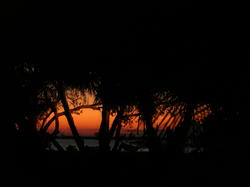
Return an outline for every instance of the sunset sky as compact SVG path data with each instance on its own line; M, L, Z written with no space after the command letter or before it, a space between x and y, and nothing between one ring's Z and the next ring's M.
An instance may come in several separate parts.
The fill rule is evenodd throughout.
M99 130L99 129L101 122L101 111L90 109L83 109L82 113L78 114L73 114L74 121L80 135L85 136L94 136ZM59 116L60 128L60 133L66 135L72 135L67 120L65 116L61 116L60 118ZM136 124L138 117L136 120L125 127L122 128L122 133L124 133L128 132L137 128L137 122ZM112 124L115 117L115 115L110 115L110 128ZM49 129L50 132L53 131L55 123L54 121L53 123Z
M94 134L98 132L101 122L101 111L99 110L94 110L89 108L85 108L80 110L79 114L77 114L73 113L72 115L76 126L80 135L85 136L91 136L96 135ZM59 129L61 134L67 135L71 135L71 131L68 124L67 120L65 116L60 116L59 119L60 125ZM85 100L84 105L90 105L94 104L94 100L95 100L94 96L88 93L82 97L80 97L80 99ZM110 115L110 126L115 118L115 114L114 116ZM49 131L53 131L55 123L54 121L53 124L50 126ZM70 109L74 108L74 107L69 100ZM63 110L60 106L59 112L63 112ZM52 118L53 114L52 116L49 118ZM70 95L69 91L68 94Z
M101 122L101 110L96 110L88 108L84 108L77 114L73 113L73 118L76 126L80 135L85 136L93 136L98 132ZM167 114L167 109L162 115L158 116L156 120L155 119L154 124L155 128L158 124L163 124L159 127L163 127L167 122L169 127L174 128L180 121L181 123L181 119L180 115L174 118L171 114ZM195 120L199 123L201 123L204 118L208 116L211 112L209 110L205 110L204 109L208 108L208 105L200 105L195 111ZM60 116L59 118L60 126L59 128L60 134L68 135L72 135L67 120L65 116ZM130 124L122 128L122 133L127 133L137 129L138 123L138 117L134 117L133 120L131 120ZM86 94L85 103L86 105L90 105L94 103L94 96L89 94ZM115 117L115 113L114 115L110 115L110 128L112 124ZM53 122L49 129L50 133L54 128L55 122ZM204 110L204 114L198 112L198 111L203 110ZM70 104L70 109L74 108L72 104ZM59 112L63 112L63 108L60 108ZM140 126L140 131L142 128L142 126Z
M98 132L98 128L100 127L101 121L101 112L99 111L94 110L90 109L84 109L82 113L78 115L77 114L73 114L74 121L78 130L79 134L87 136L94 135L94 133ZM63 117L60 117L60 132L63 134L67 135L71 135L71 132L67 121L64 115Z

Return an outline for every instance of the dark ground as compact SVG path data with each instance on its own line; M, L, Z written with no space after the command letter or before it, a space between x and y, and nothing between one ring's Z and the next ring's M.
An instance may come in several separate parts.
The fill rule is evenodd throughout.
M143 186L149 184L152 186L223 186L230 184L235 184L238 186L245 186L247 181L246 177L248 172L245 168L247 163L241 159L235 159L231 157L223 158L211 156L194 155L178 156L169 156L165 153L108 153L104 154L90 153L63 153L56 152L52 153L45 153L37 155L33 155L18 157L17 162L14 167L10 167L7 173L10 177L8 182L20 185L41 186L51 185L56 186L66 185L71 186L99 186L103 185L128 186Z

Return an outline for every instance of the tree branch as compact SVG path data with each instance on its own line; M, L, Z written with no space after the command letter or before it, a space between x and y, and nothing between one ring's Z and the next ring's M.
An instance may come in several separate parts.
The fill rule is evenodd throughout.
M40 130L43 129L46 121L53 112L52 109L45 117L43 120L42 124L40 128Z
M76 107L72 109L70 109L70 111L71 113L75 111L77 111L84 108L89 108L95 110L100 110L101 107L96 107L97 105L101 105L99 104L95 104L91 105L83 105ZM44 127L45 128L40 129L40 131L44 131L45 132L47 131L49 127L57 117L61 117L61 116L65 115L65 112L60 112L62 113L58 113L58 114L53 116Z

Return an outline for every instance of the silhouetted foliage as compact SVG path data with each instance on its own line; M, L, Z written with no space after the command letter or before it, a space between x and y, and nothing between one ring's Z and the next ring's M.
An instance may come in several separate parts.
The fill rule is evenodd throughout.
M135 6L120 6L116 8L105 6L86 6L58 8L63 5L43 4L38 6L35 2L31 6L23 5L8 16L4 23L3 56L2 76L4 97L1 99L8 101L3 105L4 113L4 125L1 127L11 141L10 145L19 153L45 152L51 143L62 153L65 149L56 140L59 130L59 117L65 115L77 144L77 148L69 146L65 151L87 153L92 148L86 148L76 128L72 114L80 109L81 105L75 101L75 108L70 108L68 102L73 101L74 96L70 96L67 91L75 89L81 94L92 93L95 97L94 103L88 106L101 111L102 119L97 137L99 141L99 152L117 152L124 150L135 152L142 146L149 148L149 152L159 152L176 157L184 157L191 154L185 152L185 148L191 146L194 151L190 152L207 157L232 158L237 157L240 150L247 150L249 145L249 91L249 55L242 54L249 50L240 41L231 30L233 19L226 9L214 8L219 6L196 8L193 3L177 4L173 3L155 8L135 8ZM129 122L134 116L138 117L138 126L143 125L142 141L138 141L135 146L126 143L121 136L123 125ZM55 120L55 130L49 135L48 129ZM113 124L109 124L111 115L116 115ZM40 129L36 126L39 119L43 120ZM64 109L63 113L58 113L58 105ZM159 116L163 116L162 122L156 122ZM115 141L114 147L110 142L113 137ZM103 160L102 166L106 166Z

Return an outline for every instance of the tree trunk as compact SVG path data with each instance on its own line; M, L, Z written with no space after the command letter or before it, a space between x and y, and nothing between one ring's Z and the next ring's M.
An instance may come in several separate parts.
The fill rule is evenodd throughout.
M150 152L158 152L159 150L159 144L160 142L156 140L158 139L156 131L153 126L153 114L155 113L155 109L154 104L153 97L151 93L145 92L146 93L142 96L141 105L141 109L143 116L146 129L146 133L148 141L148 147Z
M55 147L56 147L58 151L64 151L64 148L53 138L55 137L51 137L51 141Z
M118 150L119 145L120 141L120 135L121 127L122 127L120 122L118 122L116 132L115 138L115 142L113 147L112 150L113 152L117 152Z
M78 148L81 152L84 148L84 143L78 132L76 127L72 116L70 111L66 96L65 91L65 89L61 82L58 86L58 93L63 106L66 118L68 122L70 128L72 132L72 134L76 142Z
M118 124L120 124L121 117L123 116L124 110L122 107L117 113L117 114L114 120L110 129L109 135L110 133L110 137L111 139L114 135L115 131L118 127Z
M101 123L98 138L99 136L99 146L101 151L105 151L105 152L110 150L109 143L109 120L110 112L108 107L104 104L103 106L102 113L102 119Z
M145 120L146 132L148 136L148 140L149 150L151 152L158 152L159 150L159 144L160 142L156 140L158 139L157 136L155 129L153 128L152 119L152 115L148 114L145 115Z
M122 107L117 113L117 115L114 120L109 133L110 137L110 139L113 138L115 132L116 132L115 137L115 141L114 145L112 149L113 152L116 152L118 149L119 144L120 140L120 132L122 127L121 124L121 119L123 115L124 111L124 110Z
M53 103L51 105L52 112L53 110L55 117L55 128L52 134L52 136L56 136L59 132L59 123L58 114L57 110L56 105L57 104Z
M192 105L188 103L186 107L185 116L183 122L176 127L175 126L175 130L170 133L168 137L167 135L167 149L168 153L173 154L182 154L184 150L185 143L187 139L187 136L188 132L190 129L192 121L193 113L193 109Z

